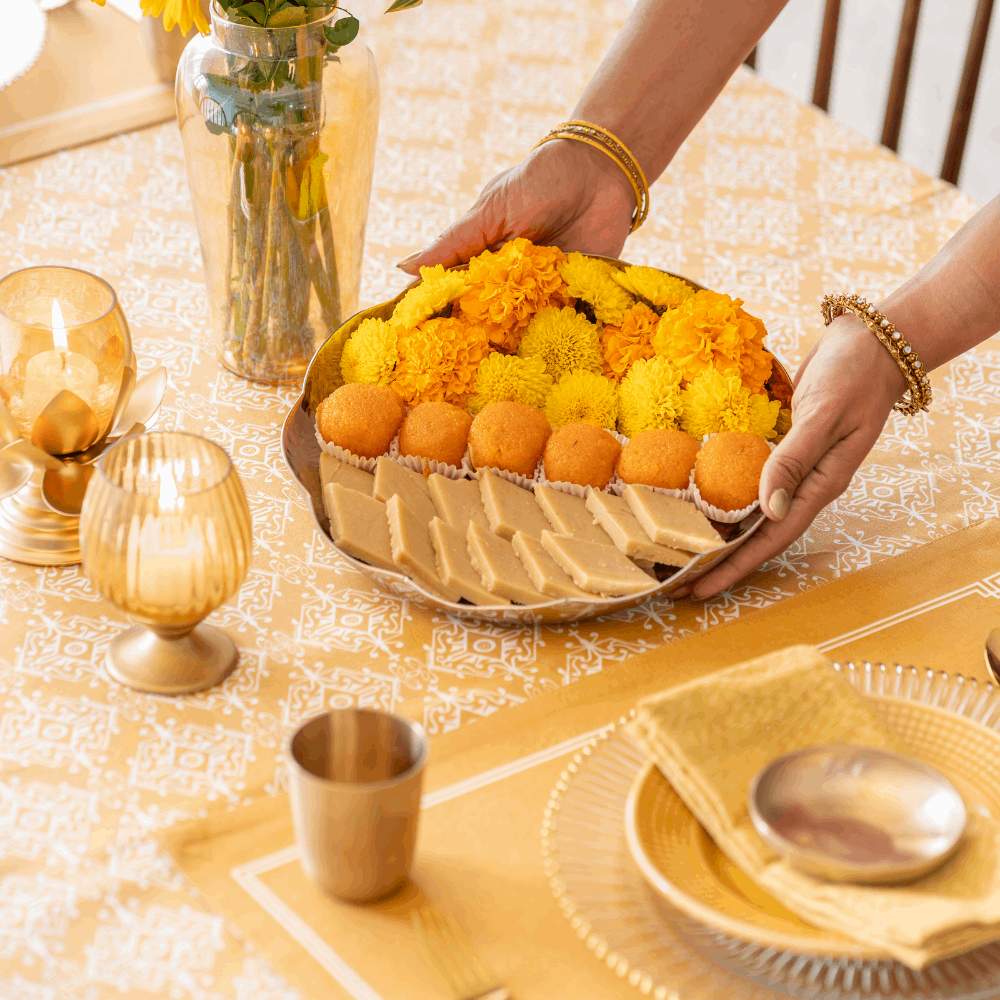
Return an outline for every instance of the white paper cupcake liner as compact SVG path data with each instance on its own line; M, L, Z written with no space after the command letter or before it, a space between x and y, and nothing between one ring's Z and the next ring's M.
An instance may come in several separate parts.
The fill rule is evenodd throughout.
M378 456L374 458L369 458L357 455L339 446L325 441L317 425L315 431L317 441L322 451L335 459L370 473L375 471ZM391 442L385 455L393 459L398 459L398 432Z
M541 481L541 473L542 463L540 459L533 473L530 477L494 467L481 467L477 469L473 466L471 456L471 449L467 447L462 466L468 466L470 478L478 478L482 472L488 471L507 481L527 490L532 490L535 484Z
M587 489L599 489L596 487L583 486L569 482L548 480L545 475L544 459L542 459L536 472L536 484L540 485L581 498L585 498ZM623 448L628 442L629 438L615 431L609 431ZM600 488L600 492L614 492L614 485L618 479L617 474L614 474L606 487Z
M708 518L717 522L730 524L739 522L760 506L759 499L755 500L752 504L740 510L726 511L708 503L702 498L694 479L694 470L692 469L689 481L689 490L691 502ZM771 452L775 450L775 444L769 440L767 443ZM706 435L702 442L702 447L710 438L716 435Z
M453 465L415 455L398 455L395 460L404 467L421 474L439 474L453 480L457 480L475 477L475 471L468 461L467 456L463 458L462 464L458 466Z

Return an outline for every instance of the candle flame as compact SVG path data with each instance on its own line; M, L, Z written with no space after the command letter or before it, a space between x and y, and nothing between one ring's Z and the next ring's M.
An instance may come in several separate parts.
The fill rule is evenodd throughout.
M160 469L159 476L160 480L159 499L159 506L161 511L172 510L178 506L178 490L173 476L169 466L165 466Z
M60 306L57 300L53 299L51 311L51 321L54 349L61 351L68 351L68 343L66 333L65 323Z

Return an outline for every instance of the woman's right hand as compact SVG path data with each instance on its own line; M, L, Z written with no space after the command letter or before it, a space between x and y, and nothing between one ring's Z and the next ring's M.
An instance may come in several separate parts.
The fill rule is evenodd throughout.
M559 139L538 146L524 161L494 177L486 186L471 209L425 249L396 266L415 276L421 267L442 264L446 267L464 263L484 249L495 249L514 237L525 237L540 245L556 245L566 252L577 251L617 257L629 232L635 205L635 195L622 169L606 155L580 142Z

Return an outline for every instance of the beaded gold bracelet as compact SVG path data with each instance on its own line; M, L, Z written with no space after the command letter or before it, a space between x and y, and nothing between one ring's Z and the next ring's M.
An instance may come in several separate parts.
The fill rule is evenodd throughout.
M912 415L927 410L932 400L932 391L929 378L915 352L888 318L862 297L856 294L846 295L827 295L823 300L821 309L826 327L845 312L851 313L864 322L886 348L902 372L908 388L894 405L894 410L907 415Z
M602 152L614 161L622 169L629 181L636 199L636 209L634 210L630 232L635 231L645 220L648 214L649 202L649 190L645 175L639 163L622 141L603 127L587 121L574 120L560 124L553 129L536 144L535 148L549 141L563 138L583 142Z

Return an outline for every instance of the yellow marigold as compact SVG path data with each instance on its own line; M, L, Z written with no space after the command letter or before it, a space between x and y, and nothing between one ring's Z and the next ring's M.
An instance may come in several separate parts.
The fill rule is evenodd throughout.
M581 253L573 252L559 266L559 272L566 281L568 294L576 298L582 299L592 307L595 316L601 323L621 324L625 313L634 303L634 298L613 278L617 270L609 263L587 257Z
M181 32L186 35L194 24L202 35L209 34L209 24L198 0L140 0L140 5L144 16L156 17L162 15L163 30L171 31L175 24L179 24Z
M408 329L444 310L448 304L458 299L467 292L470 286L467 272L446 271L442 265L436 265L432 267L420 267L421 282L409 290L395 307L390 322L395 327Z
M411 406L421 402L442 401L464 407L467 399L472 393L478 367L491 351L485 329L454 318L427 319L415 327L399 334L397 345L399 356L393 388Z
M518 347L518 354L525 358L542 358L546 372L553 377L558 377L566 372L580 369L599 374L602 366L602 356L598 328L584 316L571 307L560 308L554 306L541 309L530 321Z
M565 305L565 285L558 271L558 265L566 256L556 247L536 246L524 238L517 238L505 244L498 252L484 251L470 261L468 272L470 289L460 300L462 312L473 322L486 327L491 343L509 352L516 351L522 333L535 313L552 304Z
M376 318L367 318L361 323L344 346L340 363L341 373L346 383L357 382L383 386L391 385L393 378L393 371L398 360L397 335L387 322Z
M662 316L652 342L655 352L666 357L678 367L688 382L710 368L722 372L739 372L745 386L753 392L759 392L770 374L773 357L762 347L766 330L760 320L747 314L742 308L742 300L708 290L699 292Z
M546 373L544 361L539 357L524 358L495 352L485 359L479 367L474 384L475 394L468 399L468 409L475 414L484 406L492 402L510 401L524 404L541 409L553 382L552 376Z
M775 427L781 407L780 400L770 400L763 393L753 393L744 386L737 372L722 373L709 368L681 392L683 406L682 429L692 436L700 439L708 434L726 431L755 433L767 439L776 437Z
M681 372L662 356L636 361L622 380L619 389L619 430L630 438L643 431L653 429L677 429L683 410L681 391Z
M615 270L613 274L614 279L631 294L648 302L654 306L668 309L676 307L694 295L696 290L684 280L664 273L652 267L630 266L621 271Z
M640 359L650 358L654 355L651 340L659 321L659 316L643 302L638 302L625 313L621 326L606 324L601 331L601 339L604 357L603 374L620 381L633 363Z
M618 414L618 388L615 382L595 373L584 370L565 372L549 393L544 406L545 415L554 429L569 423L582 422L614 430Z

